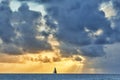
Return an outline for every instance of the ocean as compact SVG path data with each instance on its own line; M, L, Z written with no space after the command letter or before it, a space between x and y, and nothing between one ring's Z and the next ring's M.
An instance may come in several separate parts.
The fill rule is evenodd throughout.
M120 74L0 74L0 80L120 80Z

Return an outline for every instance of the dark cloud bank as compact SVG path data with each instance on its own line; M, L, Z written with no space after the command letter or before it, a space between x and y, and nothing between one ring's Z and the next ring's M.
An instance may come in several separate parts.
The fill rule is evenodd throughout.
M0 51L4 53L13 54L17 54L25 52L37 52L39 50L49 50L51 49L50 45L47 41L47 39L43 40L40 40L36 39L36 36L40 34L37 30L37 26L40 26L41 24L41 23L37 21L40 20L42 15L40 15L42 14L34 11L29 10L29 6L25 3L21 5L21 6L18 10L17 12L12 12L8 4L10 3L6 1L2 1L4 2L1 2L0 7L0 37L3 43L1 45Z
M24 1L24 3L19 7L18 11L14 12L12 12L9 6L8 7L9 3L7 0L6 1L2 1L0 4L0 37L3 43L0 46L0 51L4 53L13 54L21 54L25 52L36 52L40 50L52 50L51 46L48 42L48 36L51 34L59 41L60 45L59 47L63 55L74 54L80 54L85 56L94 57L104 56L105 55L104 46L106 44L111 44L120 41L120 35L119 37L120 31L119 24L120 20L119 16L120 12L119 7L120 9L120 1L118 0L111 0L115 9L117 13L117 15L110 19L116 24L115 28L111 28L111 21L105 17L105 13L104 12L99 10L99 5L100 7L101 3L111 1L109 0L59 0L17 0L21 2ZM29 6L28 7L27 2L32 1L36 3L43 4L44 4L45 10L46 8L47 15L43 16L40 12L30 11ZM41 18L45 18L43 19L46 20L46 25L51 29L49 30L57 29L56 33L45 32L45 31L40 32L37 30L38 28L37 26L41 27L42 23ZM42 36L46 37L43 39L38 39L35 37L39 35ZM100 31L101 29L102 33L98 34L96 33ZM57 23L54 22L56 21Z

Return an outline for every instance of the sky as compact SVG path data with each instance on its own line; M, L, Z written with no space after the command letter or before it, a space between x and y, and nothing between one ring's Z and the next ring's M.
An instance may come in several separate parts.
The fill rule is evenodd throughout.
M0 0L0 73L53 73L54 67L56 67L59 73L88 73L92 74L100 73L111 74L115 73L116 74L120 73L120 62L119 64L120 58L120 35L119 37L120 31L120 0Z

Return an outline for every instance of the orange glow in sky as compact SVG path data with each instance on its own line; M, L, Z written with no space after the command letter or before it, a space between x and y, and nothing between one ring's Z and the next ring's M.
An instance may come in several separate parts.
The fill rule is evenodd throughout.
M59 46L59 44L52 36L52 34L49 38L49 42L51 45L53 49L52 51L40 51L39 53L33 54L27 53L20 55L14 55L0 54L0 62L1 60L0 67L0 73L53 73L54 66L55 68L56 66L58 73L82 73L82 70L84 66L85 58L79 55L74 55L67 57L62 56L62 54L61 54L59 49L55 46ZM6 60L7 61L2 61L2 60Z
M0 73L7 73L5 72L9 73L13 72L11 73L30 73L28 72L33 73L52 73L55 66L57 69L58 73L75 73L80 72L78 73L82 72L82 69L84 65L82 60L81 62L79 61L75 61L73 57L67 58L60 57L60 60L56 61L52 61L52 57L51 59L49 55L48 58L49 56L48 61L46 60L47 61L43 60L47 58L43 58L43 59L38 61L36 56L35 55L33 56L29 54L26 55L17 57L15 61L17 62L11 63L7 63L7 61L2 63L0 63ZM11 58L16 58L12 56L11 56ZM24 58L27 57L28 59ZM32 59L29 59L30 57Z

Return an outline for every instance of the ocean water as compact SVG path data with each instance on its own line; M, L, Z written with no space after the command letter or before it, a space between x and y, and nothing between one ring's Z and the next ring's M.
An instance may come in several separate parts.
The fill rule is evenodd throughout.
M120 80L120 74L0 74L0 80Z

